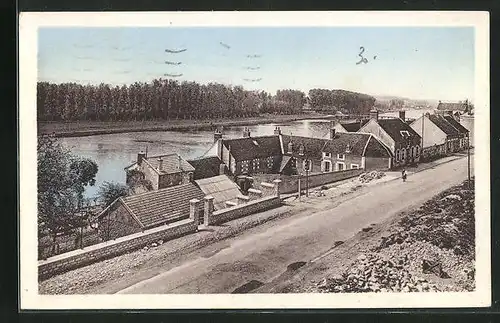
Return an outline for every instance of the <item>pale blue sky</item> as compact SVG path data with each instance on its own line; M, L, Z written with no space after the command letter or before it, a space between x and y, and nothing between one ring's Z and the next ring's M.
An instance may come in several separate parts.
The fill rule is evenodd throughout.
M233 27L209 28L186 27L182 28L147 28L143 27L89 28L40 28L39 33L39 47L38 58L39 80L56 82L79 81L97 83L128 83L162 77L164 73L185 74L178 80L192 80L203 83L212 81L244 86L249 89L262 89L273 92L281 88L291 88L307 91L312 88L344 89L377 95L394 95L420 99L462 100L466 98L474 100L474 28L456 27L336 27L276 28L263 27L237 28ZM356 65L359 60L360 45L365 48L364 56L369 63ZM184 49L188 50L178 54L167 54L164 49ZM178 66L166 65L165 60L184 63ZM260 70L246 70L247 66L260 67ZM249 82L243 79L263 79L258 82ZM260 54L260 58L247 58L253 54ZM230 49L221 46L220 42L230 45Z

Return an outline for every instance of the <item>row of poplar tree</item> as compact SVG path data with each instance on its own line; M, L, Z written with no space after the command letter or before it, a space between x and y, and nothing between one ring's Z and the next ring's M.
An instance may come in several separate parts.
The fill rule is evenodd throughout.
M256 116L263 113L292 114L300 113L307 99L303 92L295 90L278 90L274 96L264 91L249 91L240 86L230 86L216 83L200 84L195 82L179 81L167 79L158 79L148 83L141 83L137 82L127 86L115 86L102 83L98 85L85 85L74 83L56 83L41 82L37 83L37 105L38 121L80 121L84 120L111 121L121 121L189 119L206 119Z

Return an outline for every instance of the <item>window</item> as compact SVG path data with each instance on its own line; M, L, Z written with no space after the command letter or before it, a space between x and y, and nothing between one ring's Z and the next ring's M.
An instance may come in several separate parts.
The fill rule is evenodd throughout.
M337 162L337 170L339 171L343 171L345 168L345 164L341 162Z
M401 130L400 132L401 136L405 137L409 137L410 135L408 131L406 130Z
M329 161L324 161L324 172L330 172L332 171L331 166L331 162Z
M304 155L304 147L305 146L301 145L299 147L299 155L302 156Z
M345 155L343 154L337 154L337 159L341 160L345 160Z
M399 149L397 151L396 149L395 157L396 161L399 161L401 158L400 152L401 153Z
M401 151L401 159L403 162L406 158L406 152L407 154L406 149L407 148L403 148Z
M323 152L323 158L331 158L331 153Z
M303 169L306 171L312 171L312 164L310 160L304 160L303 163Z
M272 168L274 163L273 164L273 159L272 157L268 157L267 160L267 168L271 169Z
M357 164L351 164L351 169L359 169L359 165Z
M241 165L241 172L244 173L248 173L249 169L249 161L243 161Z
M258 164L260 164L260 160L258 159L254 159L253 162L253 170L258 170L260 165Z
M415 149L415 157L418 158L419 158L420 149L419 146L416 146Z

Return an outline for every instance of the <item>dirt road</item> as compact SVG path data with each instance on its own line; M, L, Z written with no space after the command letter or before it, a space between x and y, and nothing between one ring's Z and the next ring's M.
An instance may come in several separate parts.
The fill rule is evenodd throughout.
M380 222L404 210L420 204L445 189L463 181L467 175L467 159L463 158L414 174L410 174L406 183L397 180L366 188L352 198L334 207L335 202L330 199L318 199L311 203L309 210L302 216L280 221L274 226L232 239L216 246L201 256L196 256L181 265L122 290L118 293L143 294L174 293L230 293L249 283L255 288L286 272L289 265L293 267L314 259L327 252L339 241L344 241L371 224Z

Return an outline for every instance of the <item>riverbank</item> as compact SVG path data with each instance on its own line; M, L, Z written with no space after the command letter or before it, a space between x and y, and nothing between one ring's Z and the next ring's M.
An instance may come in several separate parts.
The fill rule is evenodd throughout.
M279 123L289 122L310 119L320 119L329 118L329 115L316 113L303 113L305 114L287 115L273 115L267 114L256 117L235 119L231 118L199 120L176 120L126 121L111 122L93 121L67 122L38 122L38 134L53 134L57 137L80 137L96 135L137 132L164 131L210 130L217 126L222 126L226 127L233 126L247 126L260 124Z

